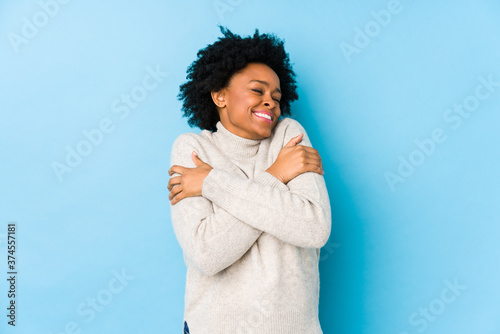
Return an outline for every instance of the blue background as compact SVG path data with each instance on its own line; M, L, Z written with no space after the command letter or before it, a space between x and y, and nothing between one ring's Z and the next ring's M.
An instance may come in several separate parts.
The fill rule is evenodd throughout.
M199 1L68 1L3 1L0 5L0 141L1 145L0 242L2 277L0 285L1 333L16 333L86 333L181 333L183 319L185 266L171 223L167 186L171 144L180 133L201 131L188 126L175 96L197 51L220 37L219 23L246 37L257 28L262 32L272 32L284 39L298 78L300 99L293 105L293 117L301 122L322 157L332 207L333 227L329 243L322 249L320 319L324 333L412 334L417 333L500 333L500 247L500 174L499 133L500 111L500 4L496 1L332 1L328 2L243 0ZM6 235L8 222L17 222L18 261L17 327L7 326ZM69 150L79 147L87 154L70 170L57 177L53 163L64 164ZM108 132L94 138L96 145L86 146L84 131L96 130L102 121L108 122ZM141 88L149 70L162 72L154 89ZM475 107L468 117L460 116L449 108L466 103ZM125 107L122 97L135 93L135 107ZM439 143L431 136L435 130L441 133ZM101 302L95 310L90 307L93 298ZM488 79L497 83L487 87L480 82ZM117 275L127 277L120 286ZM482 99L473 98L478 90Z

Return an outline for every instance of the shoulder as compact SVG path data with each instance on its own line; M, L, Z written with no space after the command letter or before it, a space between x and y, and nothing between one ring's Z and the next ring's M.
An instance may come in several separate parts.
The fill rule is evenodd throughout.
M309 138L304 127L299 123L301 122L289 117L285 117L278 121L275 130L273 142L275 140L283 140L283 147L287 143L294 137L298 136L301 133L303 133L303 137L301 142L299 144L307 146L311 146Z
M290 127L294 128L295 127L302 127L302 125L296 120L292 118L288 117L282 117L278 122L276 126L276 130L281 129L285 129Z
M170 156L171 162L175 164L187 163L191 163L191 153L193 150L200 153L208 149L212 145L210 140L211 132L207 130L203 130L199 133L189 132L180 134L174 141L172 145Z
M298 121L294 119L289 117L285 117L278 121L278 122L275 129L275 133L286 133L291 134L296 133L297 136L300 133L305 133L305 129L304 128Z
M177 151L175 150L181 149L185 147L200 147L206 145L207 141L211 134L211 132L207 130L202 130L199 134L192 132L184 133L179 135L175 140L172 146L172 151Z

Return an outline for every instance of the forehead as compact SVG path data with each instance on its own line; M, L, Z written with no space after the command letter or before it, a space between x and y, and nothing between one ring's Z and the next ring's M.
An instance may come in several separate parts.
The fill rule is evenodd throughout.
M250 63L238 73L234 75L231 81L235 81L246 84L253 80L264 81L268 83L272 88L280 86L280 81L278 75L268 66L264 64L258 63Z

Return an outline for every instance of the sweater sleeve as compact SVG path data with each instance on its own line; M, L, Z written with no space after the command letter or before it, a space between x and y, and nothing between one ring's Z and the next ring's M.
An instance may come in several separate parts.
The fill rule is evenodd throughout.
M226 268L242 257L261 235L262 231L244 223L230 214L226 210L219 208L215 210L211 201L201 196L188 197L171 206L171 214L174 231L184 254L185 259L206 275L214 275ZM175 140L171 154L171 165L178 165L191 168L197 167L191 159L192 150L200 151L196 145L196 141L185 135L181 135ZM172 177L180 174L174 173Z
M208 199L231 215L256 229L266 232L285 242L299 247L312 248L320 248L325 245L329 237L331 229L331 209L325 181L323 176L313 172L308 172L301 174L289 181L286 185L269 173L262 171L253 179L246 179L234 173L214 168L210 172L204 180L202 190L202 196ZM291 120L286 128L280 149L292 138L304 132L303 140L298 145L313 147L303 127L296 120Z

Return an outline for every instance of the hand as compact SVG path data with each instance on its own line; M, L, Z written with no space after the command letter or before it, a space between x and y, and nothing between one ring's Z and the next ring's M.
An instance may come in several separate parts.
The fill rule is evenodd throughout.
M324 173L321 158L317 150L311 147L296 144L301 141L303 137L303 132L297 136L291 139L280 151L276 160L266 171L274 176L285 184L300 174L307 172L315 172L324 176Z
M213 168L201 160L193 150L192 159L197 167L193 168L190 168L174 165L169 169L169 174L170 176L175 173L181 174L180 176L172 177L168 183L168 188L170 192L169 199L172 205L174 205L181 200L187 197L201 196L203 182L205 178Z

